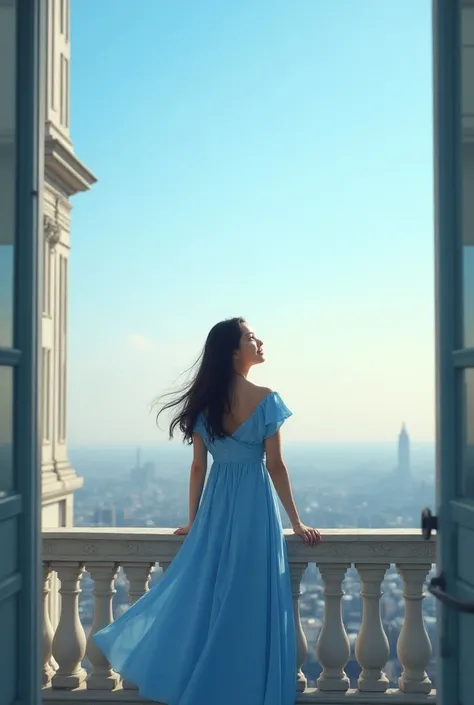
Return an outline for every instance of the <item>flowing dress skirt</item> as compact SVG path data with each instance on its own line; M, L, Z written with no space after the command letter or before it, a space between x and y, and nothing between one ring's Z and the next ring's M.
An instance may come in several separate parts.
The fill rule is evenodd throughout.
M290 578L286 549L276 497L263 461L214 463L195 522L181 549L158 584L137 601L124 615L93 637L115 670L138 687L142 696L167 705L293 705L296 694L296 647Z

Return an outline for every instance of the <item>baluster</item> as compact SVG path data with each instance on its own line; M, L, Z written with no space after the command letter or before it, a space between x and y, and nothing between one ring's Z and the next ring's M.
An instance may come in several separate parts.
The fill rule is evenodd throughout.
M371 564L355 564L361 580L361 595L363 602L362 625L356 641L355 655L362 670L358 680L358 687L360 691L371 692L385 692L390 683L383 670L388 660L390 651L389 643L382 624L380 612L381 583L390 564L375 565Z
M322 672L317 681L318 689L324 691L345 691L349 688L350 682L344 668L350 657L350 643L342 621L342 608L341 599L343 595L341 585L350 564L326 564L319 567L324 586L325 606L323 625L318 640L316 649L317 657L323 668Z
M59 593L60 583L57 573L53 570L51 570L49 585L50 589L50 592L48 600L48 606L49 616L53 631L54 634L59 621L60 602L60 597ZM54 673L58 670L58 665L53 656L51 654L50 665Z
M43 687L49 686L56 671L51 667L52 651L52 647L54 632L51 622L49 610L49 600L51 589L51 568L49 564L43 562L43 659L44 663L43 670Z
M78 601L80 591L79 582L84 569L83 564L68 562L56 563L52 562L51 566L58 574L61 585L59 592L61 596L61 609L59 622L53 640L53 655L58 665L58 669L52 679L53 688L70 690L79 687L85 682L86 672L82 666L82 660L85 654L86 646L86 639L83 627L79 618Z
M123 566L127 578L129 582L129 601L132 606L139 598L149 590L149 582L153 563L128 563Z
M431 569L431 565L407 565L399 564L397 568L403 580L403 592L405 603L405 619L397 642L397 654L404 671L399 679L399 690L405 693L429 693L432 688L432 683L426 672L432 653L431 643L424 624L422 609L422 602L424 598L423 589L425 578Z
M87 682L88 690L113 690L120 681L120 676L112 669L108 660L92 639L94 634L112 623L113 619L112 600L115 593L114 582L117 576L118 564L110 562L103 562L99 563L90 563L89 572L94 582L93 594L94 598L94 617L92 627L87 642L86 654L92 666L92 671L88 677Z
M123 566L127 578L129 582L129 598L130 604L134 603L144 594L148 591L151 572L153 564L135 563L128 563ZM122 686L124 690L138 690L137 686L131 682L125 679Z
M304 692L307 686L307 680L302 670L308 654L308 647L306 637L303 630L300 617L300 609L301 581L308 564L306 562L302 563L296 563L290 562L290 570L292 594L297 652L296 665L297 679L297 692Z

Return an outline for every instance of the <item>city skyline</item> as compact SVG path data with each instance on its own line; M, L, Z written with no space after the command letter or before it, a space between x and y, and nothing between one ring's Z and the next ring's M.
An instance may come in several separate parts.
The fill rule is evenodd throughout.
M90 194L74 202L70 280L69 345L69 437L72 444L164 442L167 433L156 429L150 405L159 394L168 390L197 357L209 328L220 318L243 314L266 343L267 362L252 378L279 391L295 415L284 432L288 442L389 442L402 417L420 442L434 438L434 353L431 11L429 2L344 3L343 23L340 5L303 0L293 7L282 0L257 2L151 3L147 14L133 12L129 0L104 0L98 7L89 0L73 0L71 7L72 74L71 79L71 118L75 149L100 179Z

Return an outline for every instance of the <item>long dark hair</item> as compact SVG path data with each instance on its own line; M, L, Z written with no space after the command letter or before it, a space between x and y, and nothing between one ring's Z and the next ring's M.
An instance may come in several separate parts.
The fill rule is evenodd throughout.
M230 409L232 386L234 378L233 353L239 348L242 332L241 326L246 319L235 317L218 323L209 331L202 353L194 366L197 370L192 379L176 393L171 393L172 399L162 405L157 414L157 423L162 412L171 409L176 410L169 427L169 436L172 440L177 426L183 435L183 442L192 443L192 436L199 414L203 412L206 429L211 439L224 438L228 435L224 427L224 420Z

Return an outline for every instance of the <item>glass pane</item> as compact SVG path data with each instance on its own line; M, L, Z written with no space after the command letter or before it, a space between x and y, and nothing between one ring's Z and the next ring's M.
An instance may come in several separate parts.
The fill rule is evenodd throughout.
M462 151L463 171L463 255L464 304L463 308L464 318L464 347L474 347L474 6L465 6L462 11L463 50L462 57L462 115L463 137Z
M15 44L16 30L16 0L1 0L0 5L0 346L9 347L13 345L13 277L14 263L13 256L15 200L14 188L15 180L15 126L16 48Z
M12 453L13 435L13 369L8 367L0 367L0 499L4 494L13 490L13 457Z

